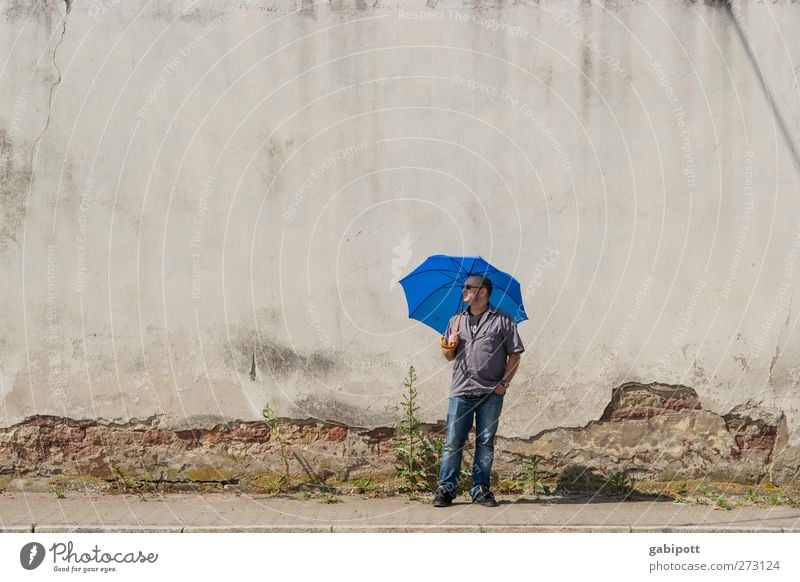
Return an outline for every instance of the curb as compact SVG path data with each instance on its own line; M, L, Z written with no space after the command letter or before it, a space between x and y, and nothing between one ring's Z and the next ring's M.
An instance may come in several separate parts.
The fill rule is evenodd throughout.
M666 527L630 526L542 526L521 525L473 526L468 525L370 526L190 526L183 527L169 526L149 526L137 527L133 526L51 525L38 526L33 524L27 527L18 526L0 527L0 533L23 534L31 534L102 533L106 534L121 533L248 533L252 534L265 533L402 533L465 533L542 534L565 533L681 533L800 533L800 527L766 527L762 528L750 527L746 528L711 526L670 526Z

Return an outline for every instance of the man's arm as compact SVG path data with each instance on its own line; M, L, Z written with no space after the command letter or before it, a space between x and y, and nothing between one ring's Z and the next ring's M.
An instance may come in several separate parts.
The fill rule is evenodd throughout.
M509 355L507 361L505 371L503 377L503 382L510 383L516 372L521 359L521 353L517 352ZM501 395L505 394L506 388L502 383L496 387L495 392Z
M456 316L451 319L445 331L446 343L454 346L451 348L442 347L442 353L447 361L451 361L455 359L457 353L458 343L460 340L460 316ZM456 330L451 332L452 329Z

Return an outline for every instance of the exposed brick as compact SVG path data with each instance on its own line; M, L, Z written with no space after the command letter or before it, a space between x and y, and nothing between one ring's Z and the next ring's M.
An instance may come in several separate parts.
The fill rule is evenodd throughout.
M122 426L37 415L15 426L0 430L0 471L39 478L76 472L113 481L112 464L120 467L127 478L138 480L176 480L225 481L231 475L244 483L257 483L259 475L283 473L288 462L291 475L306 475L302 460L292 453L299 453L314 472L347 475L365 472L390 475L394 473L395 430L387 426L367 430L314 420L281 420L280 429L286 460L268 426L260 421L220 424L210 428L172 430L165 428L154 418ZM549 470L583 463L603 473L633 471L638 477L672 475L704 477L712 469L748 483L764 476L779 437L777 426L785 421L783 416L751 405L737 408L724 417L701 409L699 399L691 388L659 385L628 384L615 391L602 419L581 428L551 429L532 439L497 439L495 469L501 474L512 475L519 471L521 458L538 453ZM428 438L444 438L445 426L441 424L420 427ZM202 467L212 470L201 480Z
M144 432L144 443L146 446L169 445L175 442L177 437L174 432L161 429L149 429Z
M239 425L224 433L224 440L230 442L257 443L269 440L270 432L269 428L261 422L256 424Z
M186 430L176 431L175 435L179 440L184 441L187 447L191 448L200 446L202 440L208 431L203 429L199 429L195 430Z
M683 386L672 386L655 383L647 385L636 383L627 383L613 390L611 400L601 417L601 421L617 421L637 419L649 419L664 413L685 410L701 410L699 398L694 389Z
M331 442L342 442L346 440L348 432L346 428L337 426L323 430L323 440Z
M367 431L359 433L360 436L363 436L373 440L380 441L390 438L394 436L394 429L385 427L380 427Z

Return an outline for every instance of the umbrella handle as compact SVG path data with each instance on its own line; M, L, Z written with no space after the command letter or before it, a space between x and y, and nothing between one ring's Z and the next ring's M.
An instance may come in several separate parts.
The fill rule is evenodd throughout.
M449 343L446 342L446 339L443 335L439 340L440 346L445 349L453 349L457 347L457 342ZM455 329L458 330L460 329L460 321L463 314L460 312L457 316L455 325Z

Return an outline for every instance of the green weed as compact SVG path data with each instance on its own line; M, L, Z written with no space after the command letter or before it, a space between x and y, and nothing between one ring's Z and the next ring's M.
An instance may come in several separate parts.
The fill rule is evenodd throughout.
M438 466L443 448L443 440L428 438L421 429L421 423L418 418L417 390L414 384L417 378L414 367L411 366L404 381L405 392L401 401L402 417L396 428L396 438L394 450L397 457L396 472L399 483L398 491L408 493L434 491L438 485Z
M629 479L623 474L619 472L614 472L609 478L605 485L610 492L615 493L630 493L633 489L633 485L630 479Z
M730 510L734 508L724 495L721 494L716 497L716 505L723 509Z
M549 494L550 490L548 486L543 483L543 479L548 479L556 476L556 473L540 469L541 456L535 455L530 455L524 459L522 464L523 474L521 481L524 493L532 493L535 497L540 493Z
M276 415L271 407L268 403L263 406L262 413L263 420L270 430L270 438L274 438L278 441L280 453L283 462L284 470L283 474L284 482L284 487L289 488L291 479L290 476L289 464L281 421Z
M360 478L355 480L353 489L357 493L362 494L373 495L377 495L380 491L378 487L369 479L364 478Z

